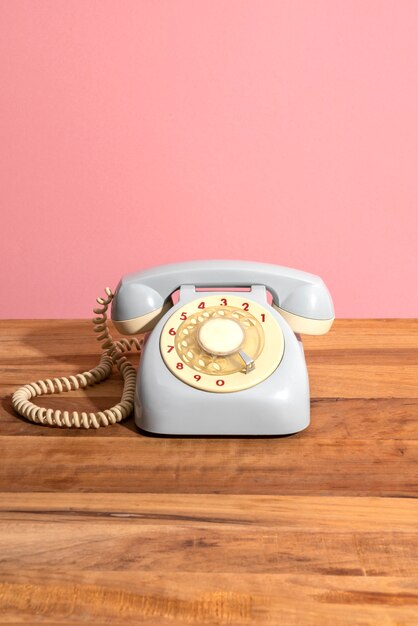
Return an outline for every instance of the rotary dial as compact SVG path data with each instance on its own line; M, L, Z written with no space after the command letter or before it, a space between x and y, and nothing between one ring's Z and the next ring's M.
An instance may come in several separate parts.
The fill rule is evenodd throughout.
M163 358L167 366L175 376L190 385L206 391L219 392L239 391L257 384L269 376L278 366L283 355L284 347L283 335L279 324L267 308L254 301L247 300L240 296L229 294L223 295L206 296L188 303L174 312L167 321L161 333L160 347Z

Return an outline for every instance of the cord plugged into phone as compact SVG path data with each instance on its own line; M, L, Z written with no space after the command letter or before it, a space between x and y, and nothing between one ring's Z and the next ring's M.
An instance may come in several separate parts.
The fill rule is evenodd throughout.
M161 266L125 276L118 285L115 295L107 288L105 298L99 298L93 321L103 352L99 365L91 370L74 376L49 379L28 384L15 391L12 404L20 414L37 423L66 427L98 427L124 420L134 409L137 426L152 433L196 435L279 435L295 433L308 427L310 416L309 382L300 334L322 335L330 329L334 318L332 299L322 280L317 276L288 268L267 264L236 261L201 261ZM69 391L100 382L109 376L114 364L125 378L121 401L110 409L96 413L81 413L46 409L34 404L33 399L39 395ZM107 322L107 309L112 303L112 321L118 331L126 335L150 332L145 345L138 339L112 339ZM130 349L143 350L137 375L126 355ZM179 300L174 305L171 295L180 288ZM268 304L267 290L272 294L273 302Z

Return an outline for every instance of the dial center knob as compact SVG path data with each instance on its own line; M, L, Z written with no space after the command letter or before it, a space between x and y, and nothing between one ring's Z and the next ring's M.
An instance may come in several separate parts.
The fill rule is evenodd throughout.
M198 342L205 351L211 354L221 356L226 356L238 351L244 340L244 332L240 324L234 320L228 318L224 319L220 317L210 319L201 325L198 332Z

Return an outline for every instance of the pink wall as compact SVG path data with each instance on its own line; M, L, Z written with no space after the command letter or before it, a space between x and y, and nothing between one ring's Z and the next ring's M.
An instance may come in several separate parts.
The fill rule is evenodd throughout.
M95 295L106 285L115 286L121 274L157 264L197 258L245 258L297 267L323 276L332 291L338 316L418 316L417 260L418 202L418 1L414 0L264 0L208 1L84 0L0 1L1 131L1 317L89 317Z

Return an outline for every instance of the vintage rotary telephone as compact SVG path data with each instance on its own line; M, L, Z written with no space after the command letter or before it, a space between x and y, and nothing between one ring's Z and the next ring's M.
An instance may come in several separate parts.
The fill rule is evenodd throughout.
M308 427L310 417L309 384L302 343L298 333L323 334L330 330L334 317L333 304L329 293L320 277L292 269L268 264L237 261L197 261L157 267L125 276L118 285L115 295L107 288L107 298L99 298L93 322L104 351L99 366L76 376L49 379L28 384L15 391L12 403L18 412L34 422L67 427L97 427L120 421L130 414L134 405L136 425L152 433L199 435L278 435L294 433ZM99 382L108 377L115 363L124 377L124 390L120 402L110 409L96 413L79 413L41 408L31 401L36 396L75 389ZM107 324L107 309L112 301L112 323L123 334L151 333L145 342L138 375L124 354L133 347L142 349L142 340L112 340ZM180 288L178 302L174 305L171 295ZM272 305L268 304L267 290L272 294Z

